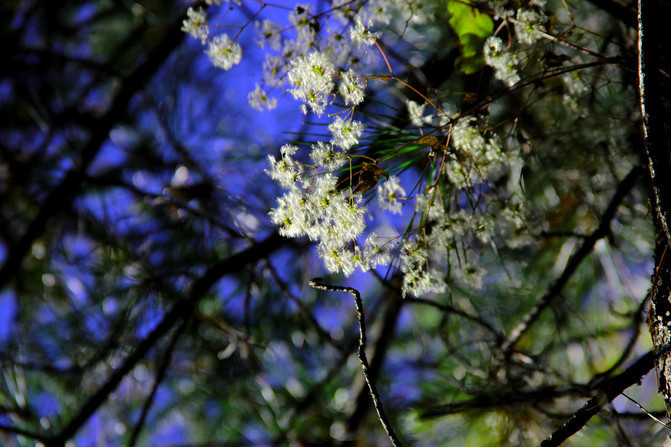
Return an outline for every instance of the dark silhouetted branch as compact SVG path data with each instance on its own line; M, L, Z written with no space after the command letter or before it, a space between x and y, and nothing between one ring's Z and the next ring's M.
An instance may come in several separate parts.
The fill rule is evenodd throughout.
M384 361L387 356L388 351L394 339L396 328L401 310L405 302L401 295L400 288L391 288L390 292L386 295L384 300L386 308L382 318L382 325L375 343L368 373L370 382L375 383L382 369ZM358 393L355 402L354 409L348 417L346 425L349 432L355 432L363 420L365 413L370 401L370 393L366 390L366 386L362 386ZM392 283L395 282L392 278Z
M382 403L377 390L369 375L369 365L365 350L366 348L366 330L363 306L360 294L356 289L347 287L328 285L323 283L322 278L315 278L310 281L309 285L314 288L329 291L343 292L348 293L354 296L359 325L359 340L358 357L362 366L363 374L369 389L372 400L380 421L389 438L394 446L400 446L402 445L391 426L383 408Z
M559 446L570 437L584 427L588 421L604 407L628 388L637 383L654 367L655 355L651 350L633 364L622 373L603 382L599 387L597 394L593 397L581 408L563 425L552 433L552 435L541 443L541 447L548 447Z
M125 115L131 100L148 82L182 41L184 33L179 29L182 18L180 14L180 19L167 28L167 32L160 42L152 51L148 52L146 59L132 72L120 81L121 87L107 113L99 119L89 138L78 155L75 165L49 193L42 203L37 214L28 224L23 234L8 247L7 255L0 271L0 290L20 271L25 256L35 240L41 236L45 229L48 221L52 219L60 210L67 209L68 205L74 198L79 190L88 168L98 153L113 127L121 121Z

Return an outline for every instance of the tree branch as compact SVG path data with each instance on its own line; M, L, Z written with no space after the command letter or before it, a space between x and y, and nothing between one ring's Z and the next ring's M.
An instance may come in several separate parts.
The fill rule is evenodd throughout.
M88 399L69 423L55 436L44 441L45 447L63 447L66 441L72 437L88 420L108 398L128 372L142 359L153 346L181 320L190 316L194 307L216 282L224 276L244 269L248 264L260 260L279 246L283 239L275 233L263 241L255 244L246 250L233 255L208 269L199 279L194 282L186 296L175 303L171 309L145 339L141 341L123 363L108 379L102 387Z
M385 298L386 309L382 318L382 326L376 341L368 373L370 381L374 383L377 379L379 375L388 352L394 338L400 312L405 302L401 295L399 287L395 287ZM365 414L365 409L369 402L370 394L363 385L357 394L353 410L347 419L346 427L349 432L355 432L358 428Z
M51 190L42 204L36 216L29 222L23 235L13 242L8 249L6 259L0 270L0 290L21 270L24 257L34 242L44 231L49 220L72 201L79 190L88 168L98 153L113 127L122 120L126 113L131 100L153 76L181 42L184 34L180 28L182 13L179 18L172 24L158 45L147 54L147 59L121 81L121 86L120 90L106 114L99 119L95 128L79 154L74 167L66 173L62 181Z
M164 378L178 340L183 332L189 321L189 318L185 318L182 323L177 329L173 335L159 365L152 388L143 406L141 414L135 426L128 443L128 447L134 447L136 443L143 426L144 426L147 416L152 405L157 391Z
M598 228L585 239L579 249L570 257L564 270L540 300L523 318L515 327L501 344L495 356L494 369L501 367L504 361L510 354L512 350L522 337L531 327L545 309L550 306L582 262L592 251L597 241L610 233L610 223L614 218L617 210L622 201L633 188L644 171L640 166L635 166L620 183L601 219Z
M365 319L363 306L360 294L356 289L347 287L328 285L323 283L321 277L310 280L309 285L314 288L329 291L339 291L348 293L354 296L359 325L359 340L358 357L362 366L363 374L369 389L372 400L380 421L393 446L398 447L402 445L391 426L383 408L382 403L377 390L369 375L369 366L365 350L366 346Z
M651 350L622 373L607 380L602 383L597 393L564 424L552 433L552 435L541 443L541 447L548 447L559 446L566 440L585 426L589 420L605 406L622 393L624 390L637 383L653 368L656 356Z

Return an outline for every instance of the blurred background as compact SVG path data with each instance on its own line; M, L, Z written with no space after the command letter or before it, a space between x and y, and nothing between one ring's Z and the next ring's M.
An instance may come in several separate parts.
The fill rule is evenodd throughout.
M302 114L294 99L277 91L278 108L260 113L247 105L247 94L259 79L263 58L253 26L240 33L243 63L226 72L212 66L199 42L180 31L188 4L177 1L70 1L4 0L0 6L0 414L0 444L8 446L106 446L389 445L375 413L356 356L359 332L352 296L310 289L307 282L315 276L360 290L366 310L370 371L392 424L405 445L537 445L599 390L601 385L651 349L645 318L654 242L645 175L640 171L635 82L629 69L635 53L629 9L613 0L573 6L572 15L592 30L580 42L622 59L619 66L595 66L584 78L576 77L577 91L548 79L505 98L486 110L494 122L512 124L526 136L509 143L521 147L523 188L529 211L523 246L500 245L494 228L491 244L471 244L485 273L479 281L450 280L446 294L402 299L395 265L348 277L329 277L309 240L281 238L267 216L281 191L266 175L267 158L288 141L315 141L327 134L323 122ZM504 89L487 67L469 76L454 68L460 49L442 2L424 2L435 6L435 19L403 34L382 34L395 73L428 94L447 89L455 109L463 109ZM630 399L620 396L596 416L568 445L659 445L667 431ZM375 87L361 110L369 116L368 146L400 144L409 125L404 99L412 95L401 85ZM209 8L213 23L239 25L253 18L284 16L294 3L245 2ZM652 371L625 393L661 419L663 403ZM496 353L512 331L542 298L548 303L501 360ZM566 113L565 104L540 101L551 94L571 99L577 113ZM424 171L419 162L404 171L404 182ZM315 0L312 11L328 11L329 3ZM390 218L388 225L407 225L407 218ZM387 74L380 59L370 72ZM545 47L545 58L559 56Z

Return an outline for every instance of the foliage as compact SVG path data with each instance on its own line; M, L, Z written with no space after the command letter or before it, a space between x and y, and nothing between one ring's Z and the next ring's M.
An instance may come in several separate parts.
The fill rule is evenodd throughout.
M639 83L635 11L616 2L403 0L321 0L288 6L280 2L208 1L182 7L181 2L41 2L31 0L0 5L5 59L0 84L0 441L4 445L347 445L513 445L556 444L569 437L570 445L656 445L667 436L664 407L652 369L656 363L664 378L664 307L655 307L667 288L665 182L669 151L658 142L668 136L669 84L668 37L656 34L644 65L652 68L650 94ZM654 353L644 317L652 300L653 318ZM650 98L651 112L642 119L640 100Z

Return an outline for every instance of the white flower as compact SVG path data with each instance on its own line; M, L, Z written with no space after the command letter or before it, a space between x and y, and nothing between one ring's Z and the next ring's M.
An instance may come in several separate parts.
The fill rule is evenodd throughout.
M378 235L374 232L371 232L364 243L363 257L366 259L370 267L374 267L377 265L385 265L389 263L391 258L389 249L382 245L380 243Z
M289 79L294 88L290 91L295 98L303 101L303 112L307 114L307 106L318 115L322 114L325 108L328 103L328 99L334 87L334 82L335 70L333 64L324 53L316 51L309 54L307 57L303 56L299 57L293 62L288 74Z
M297 169L297 163L292 159L292 155L299 149L295 146L290 145L286 145L281 148L282 158L281 160L277 161L274 156L270 155L268 157L271 167L269 171L266 171L271 178L277 181L285 188L293 188L296 182L300 180L299 173Z
M374 44L376 39L379 35L379 33L374 33L370 32L370 28L372 25L372 21L369 19L367 23L364 27L363 21L361 17L357 15L355 19L355 27L352 29L350 29L350 38L353 43L358 47L365 46L370 46Z
M229 36L225 34L221 34L214 37L210 43L206 52L206 53L214 65L228 71L233 66L238 64L241 59L241 49L240 45L232 41Z
M345 152L353 146L357 144L363 131L363 126L361 122L353 120L344 120L338 115L333 122L327 127L333 136L330 143L342 148Z
M339 92L346 105L358 105L364 100L364 91L365 85L359 78L355 76L354 72L351 69L341 74L341 81L339 87Z
M497 37L491 36L487 38L484 47L484 56L486 64L494 68L496 78L503 81L509 86L511 86L519 82L520 78L516 70L516 66L518 63L517 55L513 53L504 51L503 41Z
M460 151L470 155L483 151L486 144L486 141L481 132L474 124L477 124L477 119L471 116L459 119L454 125L452 129L450 139L454 146Z
M403 204L400 199L406 195L405 191L400 184L400 179L395 176L391 176L388 180L383 183L382 187L378 189L378 200L381 208L396 214L401 214L401 207Z
M298 151L298 147L294 145L286 144L281 147L280 151L282 155L285 159L289 157L291 157Z
M457 275L460 281L470 288L474 289L478 289L482 287L482 282L484 274L486 273L484 269L474 262L471 261L463 266L462 267Z
M457 156L445 164L445 171L450 181L458 188L463 188L471 185L479 179L483 180L509 160L503 152L495 139L485 139L482 131L477 125L477 117L465 117L458 120L454 125L451 131L451 142L457 150Z
M543 19L540 14L534 11L527 9L523 10L521 9L517 11L516 18L518 22L515 26L516 36L519 41L530 45L532 44L541 37L539 32L544 32Z
M424 109L427 104L425 103L420 106L419 104L411 100L406 100L406 105L411 123L418 127L422 127L424 123L430 123L433 117L429 115L425 117L423 115Z
M338 169L345 164L346 160L342 153L335 151L332 144L321 142L312 145L312 151L310 155L316 166L320 166L327 171L333 171Z
M306 234L310 224L310 215L307 202L298 189L294 187L288 192L278 199L277 206L271 210L269 214L273 223L280 226L279 231L281 235L288 237L298 237Z
M257 34L260 36L259 47L264 48L267 42L270 48L276 51L280 51L281 45L281 35L282 27L276 22L266 19L262 23L258 22L255 23Z
M279 85L287 81L285 79L279 75L285 71L285 64L283 57L269 53L267 53L263 64L263 81L269 85Z
M314 24L311 19L312 17L310 10L311 6L308 4L300 4L295 6L294 10L289 14L289 20L292 25L296 33L295 44L297 47L299 53L303 53L307 51L307 49L314 46L316 35L316 31L313 26Z
M275 108L277 104L277 99L269 97L266 92L262 90L260 85L256 84L254 91L248 94L248 101L251 107L255 109L260 111L267 110L271 110Z
M197 39L200 39L202 44L205 44L209 35L209 28L207 24L207 17L205 11L200 7L196 9L189 7L187 14L188 18L184 20L181 30L187 33L191 36Z
M401 261L401 269L404 273L402 289L402 296L405 297L407 293L411 293L416 296L431 292L444 292L446 285L437 271L428 269L428 256L425 249L418 246L416 241L405 241L402 248L400 257Z

